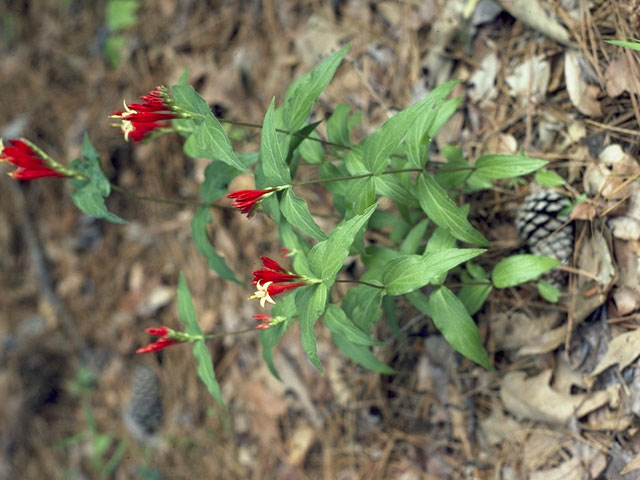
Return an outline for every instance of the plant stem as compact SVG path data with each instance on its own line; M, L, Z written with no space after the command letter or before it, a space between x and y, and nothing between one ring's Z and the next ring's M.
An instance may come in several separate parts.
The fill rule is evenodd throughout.
M366 173L364 174L356 175L348 177L339 177L320 179L315 179L304 181L298 182L291 185L293 187L302 186L312 184L328 183L340 181L346 181L364 178L369 178L377 175L373 173ZM422 172L424 169L414 168L408 168L406 169L391 170L382 172L378 175L386 175L402 173L413 172Z
M352 148L349 146L340 144L317 138L312 137L296 132L291 132L284 129L280 129L276 128L276 131L280 133L290 134L299 137L324 144L330 146L337 148L349 150ZM221 119L217 119L222 123L226 123L231 125L244 127L255 128L261 129L263 125L247 122L236 121Z
M354 283L368 286L373 288L384 289L385 287L381 285L374 284L369 282L358 280L357 280L336 279L334 283Z
M254 328L251 328L247 329L228 332L224 332L212 334L208 334L204 335L204 339L209 339L221 337L225 336L236 335L246 334L247 333L254 332L257 330Z
M232 209L230 207L202 202L196 200L163 198L161 197L142 195L133 191L112 183L111 186L112 190L116 191L123 194L140 200L166 204L195 206L199 206L223 209Z

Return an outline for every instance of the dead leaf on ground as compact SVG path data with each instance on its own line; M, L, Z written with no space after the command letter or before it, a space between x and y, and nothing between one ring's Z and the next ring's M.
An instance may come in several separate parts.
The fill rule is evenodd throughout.
M591 376L596 376L603 371L613 365L618 364L620 369L624 368L632 363L640 354L640 328L630 332L619 335L611 340L608 344L607 352L591 374Z
M624 92L635 93L635 94L639 93L637 88L638 86L634 79L627 59L625 55L620 55L609 63L604 74L606 91L608 96L612 97L616 97L620 95Z
M586 394L567 395L553 390L550 385L552 370L548 369L535 376L527 378L525 372L517 371L508 373L503 379L500 391L500 396L506 409L519 418L524 418L558 425L562 425L574 415L581 417L594 410L610 402L610 393L606 391L599 391Z
M620 471L620 475L625 475L631 472L632 471L640 469L640 452Z
M570 99L573 104L579 111L585 115L597 117L602 116L602 107L597 98L600 90L597 86L588 84L583 76L580 64L582 57L581 53L575 50L567 50L565 54L565 80Z
M531 28L545 35L563 45L571 48L575 45L570 39L568 31L553 18L549 16L538 0L501 0L499 3L513 16Z

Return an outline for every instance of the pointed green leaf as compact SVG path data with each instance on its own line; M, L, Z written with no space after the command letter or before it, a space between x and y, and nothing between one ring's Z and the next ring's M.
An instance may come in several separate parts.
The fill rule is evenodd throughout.
M324 313L323 318L323 322L330 331L341 335L351 342L357 344L367 346L378 346L384 343L371 338L367 333L360 329L348 318L343 310L335 304L331 304Z
M75 189L72 195L72 199L77 207L86 214L95 218L101 218L116 223L127 223L122 218L108 211L104 201L109 195L111 190L111 186L108 180L101 170L99 156L89 139L87 134L83 137L82 152L83 160L74 159L71 163L69 167L87 176L87 179L71 179L70 183Z
M281 379L274 363L273 356L273 349L277 344L286 331L286 323L281 323L264 330L259 330L259 337L262 347L262 356L269 369L273 376L279 380Z
M288 166L291 163L294 152L307 137L310 137L316 128L323 121L318 121L305 126L295 133L295 135L292 135L289 143L287 156L286 157L285 162ZM318 144L319 143L318 142L310 142Z
M208 225L212 223L212 219L209 208L205 207L198 207L193 217L191 224L192 236L196 247L201 254L205 257L210 268L216 272L220 277L238 283L243 283L238 280L233 272L227 265L225 260L216 252L209 239L207 231Z
M343 353L353 361L366 368L373 371L384 374L392 374L397 373L393 369L375 357L368 347L350 342L342 335L338 333L332 333L332 338L334 342Z
M429 305L433 320L435 325L451 346L463 355L490 370L488 354L484 348L478 329L462 302L447 287L443 286L431 294L429 301Z
M285 160L282 149L277 137L274 120L274 98L272 100L264 118L261 142L261 165L266 183L271 186L278 186L291 184L290 172Z
M556 187L564 185L566 183L565 179L556 173L552 171L546 169L542 169L537 171L535 175L535 181L539 184L545 186L552 187Z
M327 236L315 222L308 209L306 202L295 195L291 189L286 189L280 202L280 207L281 211L290 224L305 234L319 241L325 240Z
M171 92L173 100L177 106L186 111L203 116L213 115L207 103L195 90L191 85L179 84L171 87Z
M446 146L442 148L442 153L448 161L436 171L435 178L438 184L444 189L449 189L460 186L469 178L473 171L473 166L465 159L461 148L456 146Z
M473 315L479 311L490 294L493 288L491 284L481 285L466 285L462 287L458 293L458 297L463 304L470 315Z
M212 359L210 355L204 340L199 340L194 342L193 353L198 362L197 373L211 395L223 408L226 408L221 392L219 384L216 378Z
M399 295L408 293L430 283L434 279L444 274L456 266L483 253L485 249L444 249L421 256L417 255L403 255L389 261L385 266L382 281L387 295Z
M240 171L248 172L248 170L238 158L233 150L230 142L222 126L216 118L211 114L205 117L203 121L189 137L185 143L184 148L184 153L191 157L196 158L201 157L221 161L234 168Z
M494 154L490 154L482 156L476 160L475 165L476 171L472 174L489 179L499 179L510 178L528 174L546 165L548 162L541 160L528 157L524 155Z
M340 145L349 146L351 145L350 136L350 127L348 121L348 117L351 107L347 104L338 104L327 121L326 129L327 131L327 136L329 141Z
M282 116L285 128L290 131L296 131L300 129L305 122L318 98L333 77L337 68L350 48L350 43L326 59L322 62L312 71L304 75L290 85L286 93Z
M426 232L428 225L428 219L423 219L415 225L412 228L409 232L404 238L400 247L400 252L403 254L415 254L418 250L420 244L424 241Z
M542 274L552 269L560 263L557 259L549 257L526 254L513 255L502 260L494 267L492 274L492 282L496 288L505 288L515 286L525 282L537 279Z
M418 177L417 188L417 194L421 207L433 222L437 225L448 230L455 238L468 243L485 246L490 244L486 238L471 225L460 209L433 178L428 173L424 172Z
M437 87L423 100L403 110L388 120L365 141L363 158L368 171L378 174L385 170L388 157L396 148L418 116L426 112L428 114L439 106L449 94L458 81L454 80Z
M327 288L322 284L316 284L301 289L296 296L296 300L301 327L302 341L303 347L308 358L317 369L322 373L322 368L317 351L316 336L314 330L314 326L317 320L323 313L325 309L328 293Z
M543 298L549 302L553 303L557 303L561 293L559 289L554 285L548 282L540 280L537 284L538 291Z
M330 286L333 282L348 255L357 233L366 223L377 207L377 204L373 204L361 214L340 223L329 236L328 239L316 244L310 251L308 256L309 264L312 270L326 285Z
M197 317L188 285L183 273L181 271L179 279L177 297L179 318L185 325L185 332L192 335L202 335L203 333L197 321Z

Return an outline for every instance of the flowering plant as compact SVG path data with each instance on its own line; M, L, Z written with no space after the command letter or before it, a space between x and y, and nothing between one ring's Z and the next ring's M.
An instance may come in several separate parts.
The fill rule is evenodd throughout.
M383 344L373 337L373 330L383 312L393 331L400 331L394 312L397 299L403 296L420 311L429 316L453 348L480 365L490 369L490 359L472 315L480 309L493 288L502 288L533 280L559 263L554 259L521 255L500 261L489 274L482 256L490 242L468 219L470 206L455 204L466 193L491 188L493 180L531 174L547 163L522 155L484 155L471 162L464 158L461 147L438 146L448 162L440 166L428 161L431 141L459 106L460 98L447 99L458 82L452 81L435 88L427 97L403 110L357 144L351 141L360 116L350 114L350 106L338 105L326 123L326 140L317 131L321 122L307 123L311 110L348 51L347 45L291 85L280 108L272 100L263 119L260 151L249 155L235 152L225 130L204 99L184 80L170 88L158 87L112 115L128 142L150 141L158 135L174 132L184 137L184 151L187 156L209 159L192 223L193 240L211 268L223 279L240 282L209 240L206 230L211 221L210 208L215 202L232 200L231 206L249 218L260 210L275 222L283 248L292 259L292 271L270 258L262 256L263 267L253 272L254 293L249 298L258 299L260 308L271 307L271 313L255 313L258 325L236 333L258 332L269 368L277 376L271 352L292 321L301 323L301 342L310 361L322 372L316 344L315 324L321 319L338 348L354 361L377 372L391 374L394 370L375 356L372 348ZM11 175L22 180L44 177L68 177L75 188L73 200L84 213L115 222L125 221L108 211L104 202L114 188L102 173L98 154L86 137L81 158L64 167L24 140L15 140L0 153L0 159L18 167ZM154 352L179 343L191 343L199 362L198 373L214 398L224 404L205 341L219 335L204 334L199 326L185 277L181 275L178 287L178 313L186 328L182 333L165 326L146 329L159 339L139 349L138 353ZM319 226L305 201L294 192L312 183L325 186L331 193L336 219L330 232ZM227 185L242 172L253 174L255 189L227 192ZM389 242L383 246L367 245L364 232L371 229L389 231ZM348 257L356 257L366 270L359 278L351 278L342 271ZM296 181L297 169L303 164L314 165L319 174L316 180ZM354 283L341 299L332 294L337 282ZM453 285L446 281L451 274L463 282Z

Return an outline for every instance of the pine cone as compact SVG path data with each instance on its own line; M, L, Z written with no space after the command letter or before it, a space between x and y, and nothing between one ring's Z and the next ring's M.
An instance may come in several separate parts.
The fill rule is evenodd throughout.
M125 421L131 432L134 436L142 440L147 440L161 428L163 420L163 409L160 380L155 372L151 367L145 365L141 365L136 368L133 376L131 386L132 391L128 409L125 415Z
M569 218L565 215L560 215L561 211L570 205L569 199L552 189L541 189L528 195L519 209L516 218L516 227L521 238L533 254L552 257L558 259L563 265L568 265L573 254L574 236L574 227L572 223L561 227ZM566 284L566 275L559 271L553 271L549 280L557 286Z

